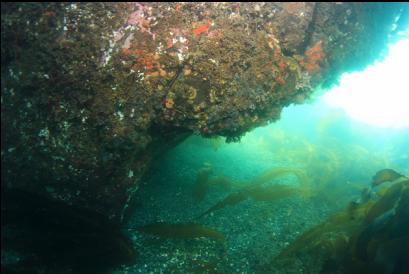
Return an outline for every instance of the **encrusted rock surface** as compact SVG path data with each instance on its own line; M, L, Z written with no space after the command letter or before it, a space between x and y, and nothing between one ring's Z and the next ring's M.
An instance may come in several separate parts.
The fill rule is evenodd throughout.
M196 133L206 136L226 136L228 141L234 141L250 129L278 119L282 108L291 103L301 103L319 86L328 87L335 83L340 73L363 68L382 54L405 4L364 3L75 3L1 3L1 135L2 187L19 187L101 212L112 218L121 219L128 202L150 161L191 134Z

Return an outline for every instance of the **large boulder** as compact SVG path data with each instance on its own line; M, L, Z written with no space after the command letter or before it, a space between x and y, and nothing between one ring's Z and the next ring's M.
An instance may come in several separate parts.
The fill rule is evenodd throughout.
M112 218L121 219L129 201L150 161L191 134L196 133L205 136L226 136L228 141L238 140L241 135L255 127L277 120L283 107L293 103L301 103L319 86L326 88L334 84L342 72L362 69L381 55L389 39L404 20L398 20L405 6L401 3L150 3L1 3L1 155L2 187L21 188L101 212Z

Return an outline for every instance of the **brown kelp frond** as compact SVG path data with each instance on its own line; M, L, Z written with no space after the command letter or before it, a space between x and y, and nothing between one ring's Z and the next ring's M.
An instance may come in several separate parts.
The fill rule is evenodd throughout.
M347 206L345 212L348 216L350 219L354 220L358 219L359 220L363 220L365 216L367 216L368 213L371 209L375 202L374 200L368 200L363 203L360 203L355 200L352 200Z
M373 209L379 207L382 203L370 200L365 203L360 204L353 201L348 205L345 211L332 215L325 221L307 231L294 242L282 251L276 259L278 260L294 255L301 250L304 250L308 245L310 249L314 246L318 246L328 239L324 239L324 234L330 234L335 237L339 233L353 234L360 230L363 224L364 220L370 216Z
M222 176L206 180L206 191L210 185L218 185L226 189L238 188L238 191L230 194L224 199L213 206L197 217L200 218L210 213L230 205L235 205L251 197L252 198L257 201L274 201L297 193L305 194L308 189L307 179L305 173L298 169L283 167L275 167L266 171L259 175L249 183L237 183L228 177ZM286 185L280 184L265 186L264 185L273 179L288 174L292 174L296 176L302 185L303 186L297 188Z
M297 193L300 192L299 189L291 186L286 185L282 185L276 184L277 185L273 185L265 187L259 186L248 190L248 195L252 198L257 201L273 201L287 197Z
M223 208L229 205L234 205L239 203L245 200L249 197L247 191L241 191L233 193L232 193L229 195L224 199L216 204L200 215L197 217L200 218L210 213Z
M368 223L384 213L394 207L399 201L399 197L401 197L402 191L403 191L405 187L405 183L398 183L389 187L382 196L376 204L372 206L367 215L364 222Z
M231 178L223 175L209 178L212 173L212 170L208 168L202 168L198 173L195 185L193 191L193 195L196 201L202 201L206 196L210 188L216 188L223 191L229 191L233 189L239 189L243 187L243 183L235 181Z
M224 191L229 191L232 189L237 189L238 191L252 189L256 187L267 183L278 177L283 176L290 174L295 175L300 183L304 185L303 191L305 192L304 194L308 192L309 187L308 179L306 175L302 170L294 168L280 167L275 167L268 170L262 173L249 182L240 182L236 181L229 177L223 175L210 178L213 171L210 166L207 166L198 170L196 182L194 186L193 193L193 197L198 201L202 201L205 197L210 187L215 187L219 188ZM304 196L308 196L307 194Z
M250 184L250 187L252 187L266 183L278 177L290 174L294 174L298 179L300 182L304 182L306 177L306 176L302 170L294 168L282 167L274 167L262 173L253 179Z
M294 242L284 249L278 256L275 260L280 260L290 256L296 255L296 253L301 251L307 248L311 248L320 245L321 241L324 239L324 235L335 234L333 233L352 231L359 229L361 220L355 219L351 219L348 213L342 212L332 216L328 219L322 223L312 228L303 234Z
M206 195L209 187L209 176L212 174L213 170L210 166L205 166L198 171L196 179L196 182L193 189L193 197L198 201L202 201Z
M392 169L382 169L375 174L372 179L372 185L375 186L379 185L385 182L391 182L403 177L404 178L408 178L403 175L399 173Z
M259 185L252 187L243 187L240 191L233 193L229 195L224 199L213 206L199 216L197 217L200 218L210 213L223 208L227 206L235 205L249 198L252 198L257 201L275 201L292 195L301 192L299 188L294 187L286 185L280 185L276 184L278 185L273 185L264 187Z
M170 223L159 222L139 227L136 229L140 232L157 236L162 238L179 239L191 239L203 237L213 239L219 242L225 242L225 237L222 233L218 231L202 225L194 223L178 223L174 224Z

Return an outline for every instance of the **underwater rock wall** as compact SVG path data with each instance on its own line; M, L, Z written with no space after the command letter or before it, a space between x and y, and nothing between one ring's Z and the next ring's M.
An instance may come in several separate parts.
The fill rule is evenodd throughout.
M132 193L137 190L139 181L151 160L193 133L209 136L226 136L228 141L237 141L246 131L278 119L282 108L292 103L302 103L318 86L331 87L342 72L361 69L380 56L393 32L393 27L405 4L365 3L73 3L1 3L1 136L2 186L22 188L103 213L112 218L121 219Z

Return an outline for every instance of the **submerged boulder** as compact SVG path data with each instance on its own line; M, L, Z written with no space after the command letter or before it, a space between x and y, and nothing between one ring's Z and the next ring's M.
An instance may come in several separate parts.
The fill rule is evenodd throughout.
M228 141L234 141L252 128L277 120L283 107L293 103L301 103L318 87L329 87L334 84L341 73L364 68L382 54L393 35L408 20L400 20L400 15L405 13L405 3L148 3L1 3L1 135L2 187L21 188L73 204L86 207L116 219L121 219L132 194L138 187L138 182L152 159L194 132L206 136L226 136Z

